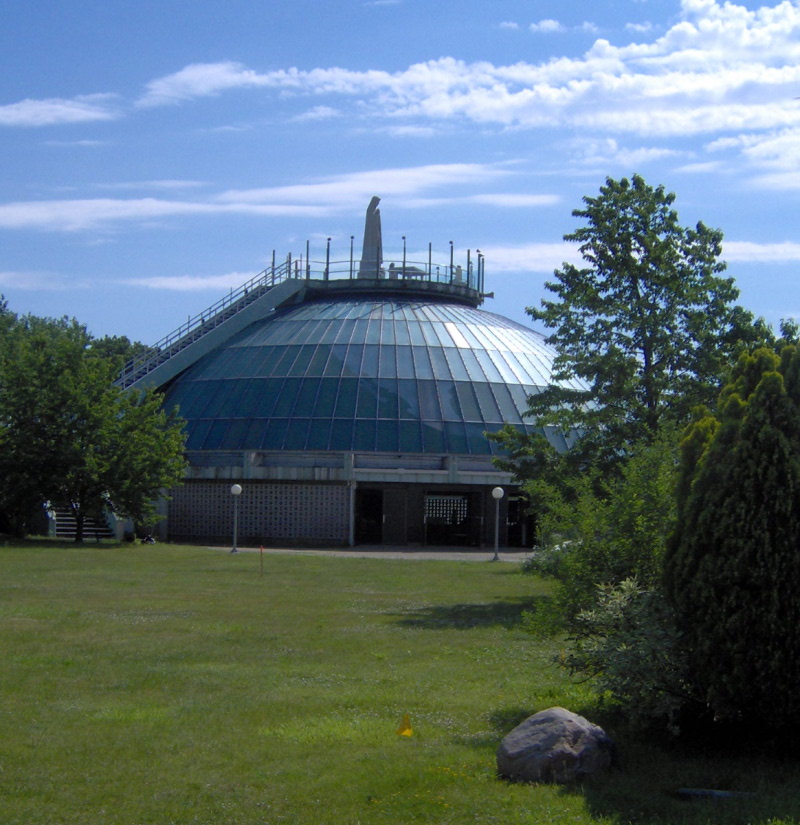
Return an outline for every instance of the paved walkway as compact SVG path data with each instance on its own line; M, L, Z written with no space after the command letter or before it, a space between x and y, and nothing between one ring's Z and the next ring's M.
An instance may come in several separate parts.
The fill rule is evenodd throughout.
M264 548L264 554L286 554L328 556L346 558L383 558L407 560L438 560L480 562L491 561L494 555L494 548L451 547L434 550L427 548L375 545L365 545L346 549L324 548ZM499 548L499 562L522 562L531 551L516 548ZM238 547L238 552L259 553L260 547ZM230 547L215 546L208 549L230 552Z

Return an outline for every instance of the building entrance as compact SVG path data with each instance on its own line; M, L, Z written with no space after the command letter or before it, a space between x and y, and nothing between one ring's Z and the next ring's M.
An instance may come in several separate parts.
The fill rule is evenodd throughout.
M356 489L355 506L355 533L354 538L356 544L375 544L402 545L407 542L407 498L406 491L402 489L362 489Z
M425 544L445 546L479 546L481 541L481 520L479 516L479 495L474 493L458 494L428 494L425 498Z

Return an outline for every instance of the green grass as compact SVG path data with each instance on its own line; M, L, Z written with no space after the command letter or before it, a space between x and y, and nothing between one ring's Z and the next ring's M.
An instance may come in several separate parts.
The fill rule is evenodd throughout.
M547 594L547 585L505 564L384 560L266 555L261 577L258 556L171 546L63 546L45 542L0 548L0 825L294 823L618 823L775 825L800 822L800 771L793 762L681 753L636 740L593 708L589 688L572 683L550 663L557 646L523 633L521 615ZM553 705L566 706L605 724L621 745L623 769L579 788L513 785L495 778L494 754L501 737L526 715ZM684 785L753 791L755 796L734 801L681 803L671 794ZM405 712L410 714L414 737L395 735Z

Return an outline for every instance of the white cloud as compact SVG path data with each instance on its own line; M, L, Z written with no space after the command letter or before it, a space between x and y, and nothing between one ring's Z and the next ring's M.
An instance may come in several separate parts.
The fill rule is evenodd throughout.
M514 30L519 30L520 27L518 23L511 21L503 21L497 26L501 29Z
M463 163L381 169L328 177L307 183L247 190L232 190L221 195L218 200L227 203L317 204L333 208L359 208L379 191L383 197L392 197L397 206L408 205L410 199L417 198L427 192L445 187L449 189L473 186L506 177L512 173L507 166Z
M625 30L637 33L646 33L652 31L653 27L652 23L648 22L641 23L626 23Z
M723 241L723 257L729 262L754 262L775 263L800 261L800 243L792 242L766 243Z
M232 272L220 275L204 276L159 276L144 278L127 279L124 283L133 286L143 287L149 289L175 291L183 292L212 290L218 292L222 290L239 287L253 278L253 272Z
M599 38L582 57L498 66L485 61L470 63L447 57L416 64L395 73L380 70L354 71L336 67L305 70L290 68L260 73L236 63L196 64L149 84L142 105L162 105L220 93L227 90L251 88L289 98L293 96L337 96L350 99L348 114L355 111L359 119L378 118L470 121L516 128L559 127L591 129L608 134L635 134L662 137L800 127L800 107L792 99L800 86L800 5L788 1L751 11L734 3L711 0L683 0L681 19L654 41L618 46ZM552 19L533 24L538 31L556 31L564 27Z
M577 264L582 260L576 244L558 243L532 243L523 245L501 246L487 245L482 251L486 258L487 270L493 273L519 272L523 273L534 272L551 274L566 261Z
M412 209L433 207L442 203L487 204L509 207L540 206L555 202L554 196L533 194L513 195L475 192L476 188L506 178L512 174L511 165L442 164L417 167L381 169L329 177L295 185L244 190L232 190L200 200L148 198L117 199L106 198L36 201L0 204L0 228L74 232L100 229L124 223L152 223L178 217L230 214L322 217L335 212L361 210L375 193L392 198L396 207ZM185 187L193 188L195 181L154 181L165 189ZM443 189L447 192L446 198L438 195ZM120 189L132 184L122 183Z
M557 21L553 19L544 19L536 23L532 23L529 27L530 31L537 33L552 33L565 31L565 28Z
M54 98L38 100L28 99L15 103L0 106L0 126L34 127L86 122L113 120L121 115L115 104L116 96L111 94L82 95L71 99Z
M295 117L292 119L299 122L308 121L327 120L341 116L340 111L332 107L323 105L319 105Z
M59 291L74 288L76 284L74 280L69 280L51 273L35 271L0 271L0 288L9 288L19 290L40 292Z

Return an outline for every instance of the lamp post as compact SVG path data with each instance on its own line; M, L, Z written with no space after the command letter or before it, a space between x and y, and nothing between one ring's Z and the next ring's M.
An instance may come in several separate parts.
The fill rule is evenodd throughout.
M499 561L499 556L498 552L499 546L499 528L500 506L500 501L504 495L504 490L500 487L493 488L491 493L496 503L495 524L494 555L491 561Z
M233 515L233 541L231 553L237 553L238 513L238 501L243 489L240 484L233 484L230 489L230 492L233 497L234 506Z

